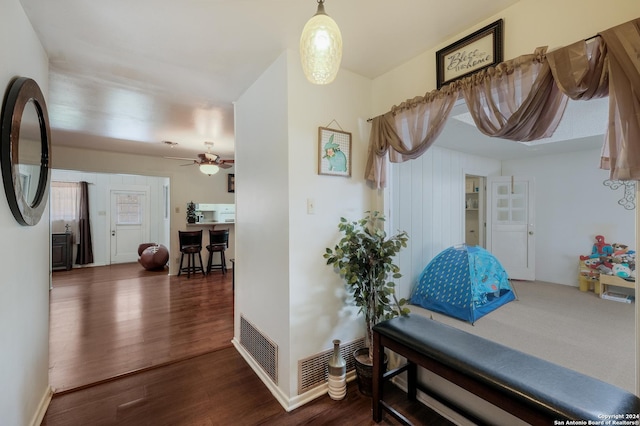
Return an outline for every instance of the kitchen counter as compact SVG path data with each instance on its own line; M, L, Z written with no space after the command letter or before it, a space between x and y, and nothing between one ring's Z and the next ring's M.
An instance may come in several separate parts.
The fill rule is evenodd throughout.
M228 222L212 221L203 221L205 222L187 223L188 228L189 227L198 226L206 226L225 225L234 225L235 221Z

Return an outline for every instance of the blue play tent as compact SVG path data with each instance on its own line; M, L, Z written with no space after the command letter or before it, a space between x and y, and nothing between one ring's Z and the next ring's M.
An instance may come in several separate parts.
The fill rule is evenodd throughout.
M422 272L410 298L410 303L419 306L473 323L478 319L516 298L505 271L499 261L489 252L478 246L459 245L447 248L432 259Z

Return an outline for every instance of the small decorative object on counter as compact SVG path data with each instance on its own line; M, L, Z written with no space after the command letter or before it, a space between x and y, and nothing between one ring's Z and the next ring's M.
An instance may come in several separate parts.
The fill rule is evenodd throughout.
M336 400L342 400L346 395L346 362L340 352L340 340L333 340L334 348L333 353L328 363L328 392L331 399Z
M187 205L187 210L186 214L187 216L187 222L190 223L196 223L196 206L194 202L190 201Z

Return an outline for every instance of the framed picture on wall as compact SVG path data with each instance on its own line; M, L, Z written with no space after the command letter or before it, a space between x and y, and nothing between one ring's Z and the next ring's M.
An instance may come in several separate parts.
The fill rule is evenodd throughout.
M318 174L349 177L351 176L351 133L319 126L318 131Z
M503 62L503 20L500 19L452 44L436 52L437 74L437 88L439 89L443 86L487 67Z
M227 177L227 189L229 193L234 193L235 191L235 174L228 174Z

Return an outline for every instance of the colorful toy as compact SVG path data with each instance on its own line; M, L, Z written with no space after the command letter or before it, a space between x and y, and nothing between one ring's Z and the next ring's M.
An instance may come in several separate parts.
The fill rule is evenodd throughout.
M609 244L605 242L605 238L601 235L598 235L595 237L596 241L593 246L591 255L587 256L580 256L580 260L585 260L591 258L599 258L613 255L613 247Z
M622 264L615 264L612 269L614 275L615 275L622 278L627 278L631 276L631 269L630 269L628 264L624 263L620 263Z
M628 247L629 246L618 243L613 243L615 244L612 244L613 251L613 255L616 256L618 256L627 253L628 249Z

